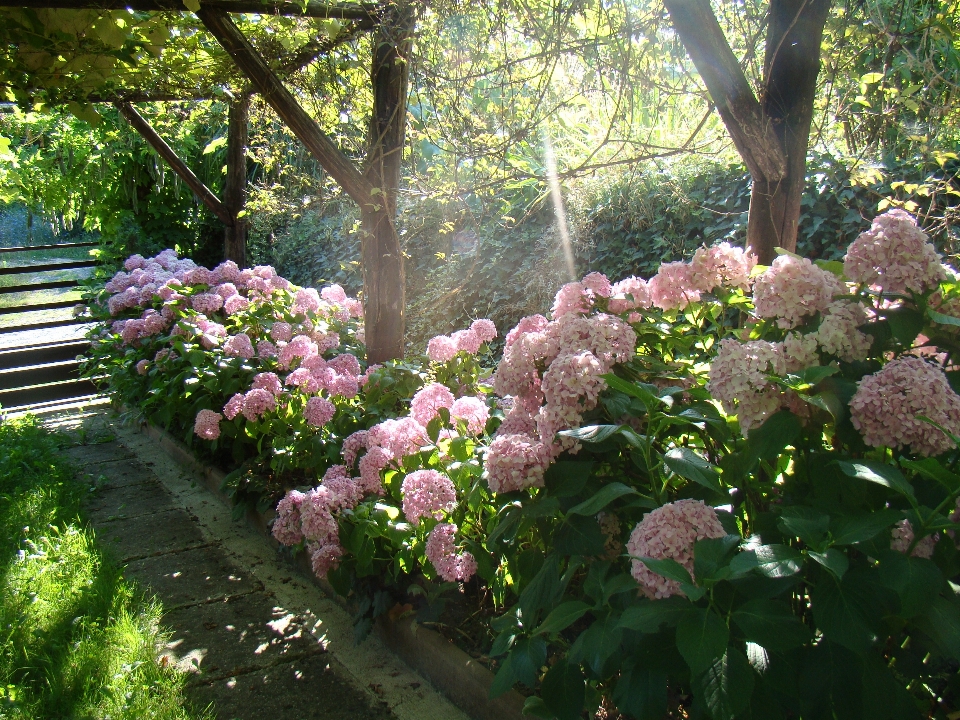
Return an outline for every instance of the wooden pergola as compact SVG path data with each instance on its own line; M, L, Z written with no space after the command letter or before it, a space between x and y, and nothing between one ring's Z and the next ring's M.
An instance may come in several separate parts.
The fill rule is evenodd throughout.
M201 0L196 15L231 58L250 85L230 103L227 138L227 171L222 200L209 190L135 109L133 102L197 98L153 97L135 91L110 97L84 97L84 101L113 102L127 121L225 225L224 256L245 264L247 227L243 211L247 195L245 160L250 95L258 92L342 189L361 209L361 241L367 356L371 363L402 357L404 329L404 278L403 257L395 225L405 125L409 54L415 20L412 8L404 2L355 4L269 0ZM360 31L373 33L371 72L373 104L366 157L360 168L337 147L286 87L280 75L251 44L230 17L230 13L253 13L326 18L351 21L349 32L335 40L312 42L287 63L286 72L298 69ZM98 10L187 11L180 0L0 0L0 7Z

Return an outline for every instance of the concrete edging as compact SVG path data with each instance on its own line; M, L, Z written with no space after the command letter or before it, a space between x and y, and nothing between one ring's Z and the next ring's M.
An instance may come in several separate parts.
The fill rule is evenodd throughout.
M373 628L382 642L408 665L426 678L457 707L476 720L521 720L524 697L514 690L492 700L487 696L495 675L465 652L434 631L424 627L409 618L393 621L382 615ZM230 507L231 501L220 489L226 474L199 461L188 448L165 431L150 424L141 424L140 431L158 443L178 464L202 476L207 489L223 503ZM336 593L328 583L317 578L313 573L306 555L300 554L294 562L298 570L338 603L346 606L344 599ZM280 546L270 533L269 522L273 513L263 514L250 507L246 514L246 521L274 545Z

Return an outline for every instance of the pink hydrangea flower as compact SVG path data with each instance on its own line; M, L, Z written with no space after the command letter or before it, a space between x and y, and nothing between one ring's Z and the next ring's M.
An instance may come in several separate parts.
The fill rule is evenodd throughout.
M470 329L483 342L489 342L495 339L498 333L495 324L490 319L479 319L472 322Z
M769 375L784 375L787 370L782 345L765 341L753 341L741 343L734 339L727 338L721 341L718 352L712 363L707 389L721 403L728 414L737 414L742 432L746 434L750 429L763 423L767 417L779 410L783 403L779 388L769 380Z
M647 284L650 299L653 305L663 310L684 309L689 303L699 301L700 297L700 292L694 284L691 275L690 265L682 262L661 263L657 274Z
M300 508L305 497L305 493L295 490L289 490L278 504L271 531L274 538L283 545L290 546L295 545L303 540L303 534L300 527L301 523Z
M281 367L285 369L290 367L293 362L298 358L306 358L318 354L319 351L317 346L308 335L297 335L290 340L286 345L281 348L278 354L278 361Z
M440 408L450 409L454 403L454 396L448 388L439 383L430 383L419 390L411 400L410 409L410 416L424 427L437 416Z
M583 314L589 312L593 305L592 294L581 282L572 282L563 285L557 293L551 311L551 315L554 320L568 314Z
M289 342L293 338L292 327L289 323L279 321L274 323L270 330L270 337L275 341Z
M311 397L307 402L304 412L304 417L309 425L316 427L321 427L330 421L333 417L336 411L336 407L333 403L326 399L321 397Z
M127 271L131 271L135 269L142 268L145 264L145 260L143 256L139 254L133 254L124 263L124 267Z
M432 517L438 520L455 508L457 501L456 491L450 478L435 470L419 470L408 475L404 478L401 488L403 512L411 524L418 525L421 517Z
M333 285L323 288L320 293L321 298L332 304L342 304L347 300L347 296L343 288L337 284L333 284Z
M875 218L870 229L861 234L848 248L844 261L844 273L852 281L880 287L885 292L901 294L908 292L920 293L938 286L947 276L938 253L926 234L918 227L913 216L901 209L893 209Z
M631 311L637 308L649 308L651 303L647 282L640 278L632 276L619 281L612 286L610 299L607 306L609 313L620 314Z
M148 371L149 366L149 362L144 359L137 362L136 367L136 372L140 375L146 375Z
M254 376L251 387L254 389L262 389L268 391L274 396L278 396L282 394L283 388L279 378L274 372L263 372Z
M227 315L233 315L247 309L250 303L247 299L238 294L229 297L225 299L223 309Z
M694 572L693 548L696 541L709 538L719 538L726 535L714 509L697 500L683 499L663 506L645 515L643 519L634 529L627 544L628 553L632 556L632 573L646 596L652 599L660 599L675 595L683 595L678 582L654 573L641 561L635 558L673 559L686 568L693 578Z
M245 396L240 393L236 393L228 400L223 409L224 417L229 420L233 420L236 416L242 412L245 400Z
M320 544L308 543L307 548L310 553L312 571L313 570L317 578L324 579L330 571L339 565L339 561L343 554L343 548L337 543L330 543Z
M339 373L358 377L361 371L360 364L357 358L353 354L345 353L337 356L330 360L328 364Z
M591 272L582 279L581 283L584 288L595 296L609 298L612 293L612 287L608 278L603 274L599 272Z
M455 332L451 335L451 339L456 343L457 350L465 352L471 355L475 355L479 350L483 342L479 335L472 331L471 328L466 330L460 330Z
M866 312L861 304L847 301L836 301L827 307L815 335L818 345L827 353L849 362L867 359L866 358L872 343L872 338L858 329L867 322Z
M439 524L431 532L428 538L425 551L428 558L440 577L447 582L468 581L476 571L476 561L470 552L458 553L455 540L457 526L452 524Z
M547 445L528 435L514 434L498 434L488 448L485 463L488 486L493 493L505 493L532 487L543 487L545 470L553 459L552 451Z
M912 525L909 520L903 518L893 529L891 533L891 549L901 553L906 554L915 537ZM911 553L912 556L928 559L932 557L939 535L931 533L918 542Z
M338 524L331 511L331 507L334 503L333 495L328 488L321 485L307 492L300 506L301 522L301 529L307 540L322 543L336 542L338 538Z
M517 325L510 331L505 339L505 347L509 348L521 337L527 334L541 332L546 328L549 322L543 315L538 315L529 316L522 318Z
M467 396L457 399L450 408L451 417L466 422L468 432L473 435L479 435L483 433L489 417L489 408L480 398Z
M763 318L775 318L780 328L789 329L797 326L814 313L825 311L833 302L834 296L845 293L845 286L835 275L818 267L805 258L799 259L790 255L781 255L775 259L770 268L757 278L754 288L754 303L757 316Z
M361 449L366 449L368 430L359 430L348 436L344 441L342 448L342 454L344 461L346 467L353 467L356 460L357 455Z
M878 373L864 377L849 404L852 424L862 433L865 442L872 447L900 448L906 446L924 456L938 455L955 447L954 442L938 428L917 418L922 415L934 421L955 435L960 435L960 397L951 388L944 372L938 367L918 357L902 356L886 364Z
M256 344L257 356L261 358L273 358L278 356L278 348L272 343L265 340L261 340Z
M696 251L690 264L690 276L692 284L702 292L709 292L720 286L735 288L746 289L750 286L751 274L757 263L757 257L752 253L746 252L741 248L735 248L726 242L707 248L700 248Z
M357 481L351 477L344 465L335 465L328 468L322 479L322 485L328 489L332 498L332 504L337 510L352 509L359 503L363 495L363 489Z
M238 357L246 359L254 358L255 352L248 334L241 333L229 338L224 345L224 354L230 357Z
M458 351L457 342L449 336L441 335L433 338L428 342L427 355L432 362L446 362L452 359Z
M276 409L276 397L270 392L259 388L255 388L250 390L245 394L242 412L244 416L247 420L254 421L258 419L267 412L271 412Z
M321 300L317 291L312 288L304 288L299 290L295 294L293 312L299 314L304 314L307 312L317 312L321 306Z
M219 423L222 417L220 414L210 410L205 409L198 412L196 417L194 429L195 434L204 439L211 440L216 440L220 435L220 430Z

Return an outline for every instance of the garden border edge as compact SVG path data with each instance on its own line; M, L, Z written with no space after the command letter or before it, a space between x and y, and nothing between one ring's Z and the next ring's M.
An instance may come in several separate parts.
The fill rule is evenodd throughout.
M414 620L405 619L393 620L381 615L373 628L381 641L404 662L432 683L439 692L474 720L520 720L525 717L522 712L525 699L514 689L492 700L487 696L495 674L435 631L420 625ZM181 466L202 475L206 489L229 508L231 500L220 488L226 473L197 459L187 447L164 430L148 423L140 423L139 431L155 441ZM337 603L346 608L346 603L327 582L315 577L306 554L299 554L293 562L299 572L306 577ZM261 513L254 508L247 508L246 522L278 548L279 544L271 535L269 528L272 511Z

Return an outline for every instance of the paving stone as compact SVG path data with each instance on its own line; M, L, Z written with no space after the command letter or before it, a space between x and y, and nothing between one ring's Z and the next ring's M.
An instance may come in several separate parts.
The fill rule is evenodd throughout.
M194 674L197 681L232 676L325 651L323 645L309 633L309 620L275 605L275 601L264 593L260 592L220 601L187 607L165 613L162 624L174 631L163 653L170 663L182 671Z
M103 443L82 445L64 449L61 453L68 457L72 463L83 469L93 465L120 460L130 461L135 459L134 453L117 441Z
M165 608L169 609L184 605L202 603L254 592L262 589L261 583L229 561L217 546L207 546L181 552L145 558L129 562L124 571L125 577L132 578L158 596Z
M313 655L299 660L240 675L212 683L188 687L186 694L201 706L214 701L216 717L220 720L260 720L267 717L276 720L388 720L395 717L384 707L370 703L367 696L342 680L327 666L327 655Z
M173 498L158 481L154 481L136 485L126 485L115 487L98 487L85 504L85 513L95 524L117 519L141 517L147 515L175 508Z
M196 547L206 542L197 525L188 513L180 509L173 509L138 518L125 518L96 524L97 535L103 546L121 561Z
M79 479L101 488L109 488L122 487L152 482L156 482L156 477L150 470L134 460L127 458L83 467L78 475Z

